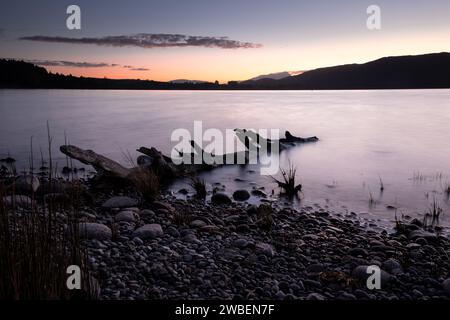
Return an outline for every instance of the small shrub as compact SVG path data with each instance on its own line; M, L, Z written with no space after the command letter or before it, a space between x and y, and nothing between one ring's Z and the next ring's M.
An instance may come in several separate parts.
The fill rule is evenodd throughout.
M193 219L190 213L182 210L178 210L174 213L173 220L174 224L175 224L178 226L188 226L193 220Z
M293 165L289 164L289 168L287 170L280 168L283 180L279 180L273 177L272 178L277 184L284 192L287 196L291 197L299 195L297 194L302 191L302 184L296 184L296 174L297 170Z
M197 177L192 177L190 181L190 186L195 190L196 194L196 198L204 200L206 197L207 193L206 188L206 184L204 180L196 176Z
M440 206L436 199L434 199L433 202L427 212L425 213L423 221L423 228L426 230L432 231L436 229L437 226L438 228L440 223L439 220L442 213L443 215L443 210Z
M138 167L131 173L131 179L137 191L143 199L149 202L153 202L159 194L160 190L160 183L158 175L156 175L152 169L143 167Z
M267 230L271 230L272 227L274 222L273 217L273 208L268 204L262 204L258 207L257 212L257 219L256 224L261 228Z

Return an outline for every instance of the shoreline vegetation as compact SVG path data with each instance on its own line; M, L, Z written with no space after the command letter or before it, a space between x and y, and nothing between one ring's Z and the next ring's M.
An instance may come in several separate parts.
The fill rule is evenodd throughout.
M237 81L230 81L226 84L221 84L217 82L167 82L148 80L95 78L50 73L46 69L24 61L0 59L0 88L29 89L112 89L135 90L352 90L375 89L427 89L450 88L450 53L443 52L413 56L407 56L387 57L362 64L350 64L323 68L307 71L299 75L290 76L280 79L265 78L253 80Z
M269 203L251 205L245 202L249 191L236 189L231 198L226 193L211 191L195 173L206 168L202 165L181 171L170 164L169 158L153 148L139 148L144 155L137 160L137 166L130 170L94 152L67 145L59 147L67 156L66 179L58 178L58 169L52 162L50 133L48 161L41 158L41 168L36 174L32 155L29 173L16 174L12 157L0 180L0 251L1 257L0 298L17 299L239 299L316 300L413 300L450 299L450 240L434 227L442 210L436 205L430 209L428 218L432 221L404 221L396 216L396 229L394 233L370 231L362 228L357 220L331 214L327 209L315 207L291 208L275 208ZM197 195L189 200L181 200L163 191L167 182L182 175L191 177L191 187ZM67 290L65 278L67 265L78 265L82 271L82 290ZM370 264L381 268L381 289L370 290L366 284L369 274L365 271ZM78 178L71 159L77 159L94 167L98 173L88 179ZM285 171L284 189L292 187L295 194L299 190L294 166ZM206 194L212 194L211 201L205 201Z

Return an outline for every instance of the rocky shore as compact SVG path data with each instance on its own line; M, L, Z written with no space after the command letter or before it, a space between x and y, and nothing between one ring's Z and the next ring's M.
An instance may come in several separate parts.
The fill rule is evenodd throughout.
M320 208L285 209L273 208L270 204L250 205L242 201L234 201L225 194L213 197L211 201L181 200L169 195L161 195L151 203L145 202L135 194L101 192L97 190L91 204L84 204L79 212L79 231L83 239L82 245L87 247L90 273L98 282L100 289L99 299L246 299L369 300L382 299L395 300L450 299L450 243L447 236L423 231L418 220L406 225L402 233L393 234L364 230L357 221L335 216ZM366 283L368 265L375 265L381 268L381 289L368 290ZM25 206L31 199L26 196L15 196L15 206ZM11 204L12 198L4 197L4 203ZM61 208L58 213L62 218L67 212ZM85 185L88 193L91 186Z

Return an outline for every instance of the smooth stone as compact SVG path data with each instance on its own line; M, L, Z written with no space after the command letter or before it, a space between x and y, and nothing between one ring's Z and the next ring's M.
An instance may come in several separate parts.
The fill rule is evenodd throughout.
M354 248L350 250L349 249L349 254L353 256L367 256L368 254L367 250L366 250L362 248L356 247L358 248Z
M137 245L143 245L144 243L140 238L136 237L134 239L133 237L133 242Z
M400 263L396 260L392 258L391 258L387 260L382 264L383 269L384 269L388 272L395 275L401 273L403 273L403 269Z
M275 256L275 249L269 244L261 242L260 242L255 245L255 249L257 253L260 253L266 256L271 257Z
M135 222L139 220L139 215L133 211L122 211L115 215L115 221L120 222L122 221L127 222Z
M306 300L313 300L322 301L327 299L322 295L318 293L311 293L307 296Z
M163 231L161 225L157 224L147 224L137 229L133 232L132 237L137 237L141 239L152 239L163 236Z
M97 223L79 223L79 231L80 237L88 239L105 240L110 240L112 237L112 233L111 229L107 226L103 224Z
M142 216L151 217L155 216L155 212L153 210L147 209L143 209L145 210L140 211L140 215Z
M409 233L409 237L412 241L413 240L420 238L423 238L429 241L431 240L432 241L436 240L437 238L436 234L422 230L414 230Z
M344 292L338 296L337 299L338 300L343 300L350 301L357 300L356 296L347 292Z
M319 263L315 264L313 264L307 267L306 271L309 273L315 274L318 273L325 271L325 266L323 264Z
M201 242L196 236L196 235L192 233L188 233L190 234L186 234L183 238L183 241L193 243L200 244Z
M239 248L244 248L248 246L249 244L249 242L245 239L240 238L240 239L235 240L233 244L235 244L233 245Z
M117 196L109 199L104 202L102 206L104 208L118 208L133 207L138 205L138 200L136 199L125 196Z
M216 193L211 197L211 201L213 204L220 205L227 205L232 203L232 201L229 196L223 193Z
M238 190L233 193L233 198L237 201L245 201L249 199L250 198L250 194L247 190L243 189L242 190Z
M207 225L204 221L200 220L197 219L197 220L192 221L190 224L190 226L196 228L200 228Z

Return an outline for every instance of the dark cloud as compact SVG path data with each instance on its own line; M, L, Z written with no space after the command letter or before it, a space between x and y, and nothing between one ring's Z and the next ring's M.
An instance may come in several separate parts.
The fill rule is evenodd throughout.
M220 48L226 49L249 48L258 48L263 45L247 42L243 42L229 39L226 37L214 37L192 36L177 34L154 34L140 33L140 34L117 36L75 38L67 37L45 36L40 35L35 36L22 37L18 39L24 40L46 42L81 44L93 44L103 46L123 47L130 46L146 48L182 47L197 47Z
M151 69L143 68L131 68L131 70L136 71L148 71Z
M24 60L24 61L35 64L41 66L48 66L67 67L90 68L114 67L119 67L135 71L148 71L151 70L147 68L135 67L129 65L111 64L102 62L98 63L84 62L78 62L59 60Z
M53 66L74 67L82 67L86 68L99 67L110 67L119 66L116 64L100 63L80 62L66 61L44 60L26 60L26 61L37 65L44 66Z

